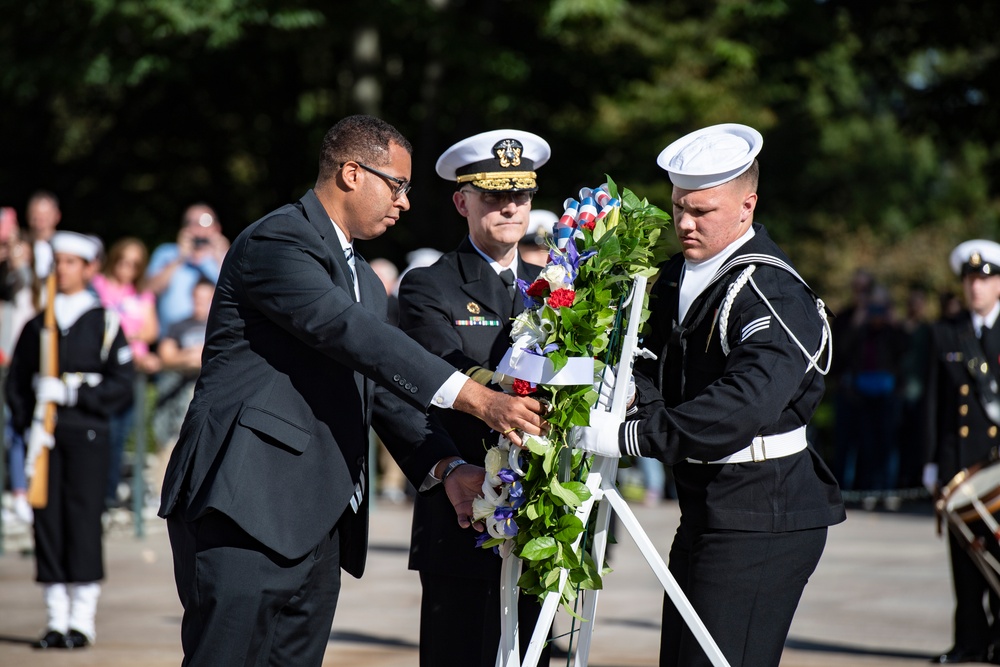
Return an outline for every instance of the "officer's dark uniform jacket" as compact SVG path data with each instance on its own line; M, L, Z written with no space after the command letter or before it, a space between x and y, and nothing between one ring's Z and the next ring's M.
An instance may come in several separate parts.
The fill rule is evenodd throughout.
M819 350L824 327L814 294L794 274L755 258L772 257L791 264L758 223L754 224L755 236L738 249L727 262L740 258L747 260L718 277L695 299L679 327L676 323L683 258L679 253L665 264L650 296L650 331L642 345L658 355L658 360L641 360L635 365L639 399L638 424L623 424L624 450L660 459L673 467L683 521L706 528L777 532L815 528L839 523L846 518L837 481L812 446L792 455L756 462L725 464L692 463L687 460L714 461L746 448L755 436L786 433L807 424L824 392L823 379L777 320L778 316L812 356ZM751 278L773 308L774 313L749 283L734 298L728 318L727 339L731 351L725 355L720 341L719 314L728 288L750 263L756 266ZM825 349L817 365L825 368Z
M924 414L928 420L923 431L928 437L926 445L929 460L937 463L940 482L945 483L961 470L995 457L998 443L998 425L988 417L986 406L993 401L1000 412L1000 398L997 394L997 384L1000 380L1000 325L984 331L982 339L977 337L969 313L964 311L960 316L937 323L932 330L934 356L930 365Z
M445 254L433 266L409 271L400 286L400 327L428 350L470 376L491 375L510 346L511 317L524 310L519 300L511 298L506 287L467 237L455 251ZM499 577L501 561L492 551L474 548L474 532L462 528L452 519L454 512L444 492L419 495L415 501L412 539L409 565L411 569L483 579ZM479 466L484 465L486 449L496 443L497 434L475 417L451 410L438 412L433 415L449 432L464 460ZM518 259L518 278L532 282L542 269Z

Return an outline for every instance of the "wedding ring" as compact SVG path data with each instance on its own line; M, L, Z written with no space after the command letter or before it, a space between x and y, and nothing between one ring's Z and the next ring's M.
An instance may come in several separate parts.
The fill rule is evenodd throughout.
M512 427L508 429L504 431L503 431L501 435L505 436L510 433L518 429L515 428L517 427Z

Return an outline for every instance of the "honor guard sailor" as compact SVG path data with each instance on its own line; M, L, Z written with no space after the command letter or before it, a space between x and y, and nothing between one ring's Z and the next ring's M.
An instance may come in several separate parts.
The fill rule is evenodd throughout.
M950 254L950 267L961 280L967 309L952 317L945 317L933 327L932 352L926 397L928 463L924 471L924 484L935 493L962 471L996 461L1000 418L1000 397L997 392L1000 379L1000 327L995 326L1000 312L1000 245L992 241L977 239L961 243ZM953 624L953 647L931 661L937 664L972 662L1000 663L1000 597L988 584L970 552L971 544L948 531L949 550L955 601ZM1000 559L997 539L980 520L968 526L981 536L990 553Z
M828 526L843 521L846 515L836 480L806 439L806 427L824 392L823 376L829 368L829 330L825 309L763 227L754 221L759 167L756 158L763 145L761 134L746 125L724 124L704 128L675 141L661 152L657 161L673 182L673 224L682 252L666 262L650 296L650 332L643 344L658 357L635 364L639 398L636 415L623 424L606 412L592 412L591 426L581 430L578 447L607 456L626 454L658 458L673 468L682 518L669 555L670 570L732 667L776 667L800 596L824 549ZM664 597L660 665L691 667L711 664L669 599Z
M524 308L514 285L515 278L531 282L539 275L540 267L524 262L517 249L528 225L532 198L538 188L536 170L550 158L550 146L540 136L520 130L502 129L477 134L448 148L437 161L437 174L457 185L451 198L458 213L467 223L468 235L455 250L442 256L433 266L408 272L400 285L400 325L411 337L480 383L499 389L492 382L493 372L510 344L511 319ZM456 525L444 494L430 494L415 501L410 567L420 572L422 592L420 639L420 663L423 667L452 664L494 666L500 635L500 558L491 551L475 548L476 533ZM483 424L458 413L440 413L440 418L465 460L483 466L487 446L496 442L497 434ZM520 634L523 653L540 610L534 599L519 599Z
M32 485L47 484L47 498L34 512L36 579L42 586L47 612L47 630L33 645L37 648L79 648L95 642L96 608L104 575L101 523L110 453L109 433L110 417L130 405L133 395L133 369L131 353L114 312L105 311L87 285L95 270L99 244L94 238L72 232L57 232L52 239L56 293L53 302L46 304L53 325L46 334L46 312L27 322L15 348L6 387L13 428L24 433L29 444L29 475L45 475L38 457L48 458L46 479L32 479ZM41 416L49 402L57 406L54 431L49 433ZM55 375L44 373L39 360L46 354L58 365ZM54 335L58 350L42 345L43 333L49 342Z

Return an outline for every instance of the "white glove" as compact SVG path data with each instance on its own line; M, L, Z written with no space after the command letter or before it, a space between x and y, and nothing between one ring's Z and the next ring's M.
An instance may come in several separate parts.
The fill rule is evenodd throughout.
M500 387L505 393L512 393L513 383L515 379L514 377L503 374L498 370L493 373L491 383Z
M570 442L573 447L595 454L616 459L621 456L619 444L619 428L623 421L611 413L600 409L595 409L590 412L590 425L586 427L572 427L570 435Z
M938 481L938 465L935 463L928 463L924 465L922 476L922 482L926 489L932 494L936 492Z
M616 380L616 371L607 365L602 372L600 380L595 382L595 389L599 394L597 406L606 410L610 408L612 402ZM630 376L626 397L626 406L630 406L634 402L636 391L634 378Z
M25 463L26 474L29 478L33 476L35 460L38 454L43 448L47 448L51 449L55 443L54 435L48 433L41 422L36 422L30 427L27 445L27 459Z
M72 388L63 381L58 378L52 377L40 377L37 386L36 395L38 403L46 403L51 402L61 406L74 406L77 401L77 392L76 388Z

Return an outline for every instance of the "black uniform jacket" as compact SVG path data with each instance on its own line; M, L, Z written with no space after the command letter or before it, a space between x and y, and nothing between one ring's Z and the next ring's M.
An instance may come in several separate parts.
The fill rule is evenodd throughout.
M932 331L932 358L925 397L926 408L923 412L927 420L923 432L929 437L925 445L929 460L938 464L939 481L946 483L961 470L995 457L998 440L998 425L988 418L984 402L997 401L997 384L1000 378L1000 326L984 331L982 341L975 335L970 313L964 312L958 316L935 324Z
M133 386L134 372L131 354L124 336L119 328L103 360L101 354L105 336L105 310L97 307L82 314L68 329L59 333L58 373L84 373L101 375L101 381L94 386L85 384L79 387L76 406L58 406L57 419L59 426L94 431L106 439L111 416L131 405L134 394ZM7 382L7 401L11 411L12 426L18 433L25 433L30 428L35 405L34 376L39 373L41 332L44 327L44 315L40 314L28 322L23 329L13 354Z
M357 577L363 572L367 539L367 501L355 515L349 503L364 472L368 449L368 426L372 422L407 476L418 486L437 460L458 453L441 429L433 430L423 412L454 369L386 322L386 293L380 281L362 258L355 259L362 303L355 302L351 271L329 215L311 190L297 204L284 206L252 224L237 237L224 261L210 313L201 376L165 476L160 516L178 513L190 521L213 509L225 513L253 537L285 557L298 558L314 548L341 518L341 567Z
M510 346L511 316L523 310L519 298L514 305L500 278L466 238L456 251L444 255L432 266L407 272L400 288L400 327L427 349L465 372L479 366L493 371ZM477 532L459 527L445 494L439 492L416 498L410 557L410 569L482 578L498 577L501 560L489 550L477 549L474 545ZM434 414L447 429L465 460L483 466L486 448L494 445L498 436L479 420L453 410ZM531 283L542 269L518 259L518 277Z
M640 388L640 422L632 434L640 452L673 466L683 521L710 528L778 532L832 525L846 518L836 479L811 446L796 454L757 463L710 465L685 460L713 461L746 448L757 435L782 434L807 424L824 392L823 377L814 369L808 369L806 357L777 321L779 316L811 355L819 349L823 327L814 295L804 284L785 270L759 262L751 278L774 309L773 313L748 282L737 295L729 315L727 337L731 350L728 356L722 351L718 319L726 289L746 267L742 265L715 280L692 304L680 327L676 323L683 256L678 254L665 264L651 294L650 332L643 345L658 355L658 361L642 360L636 365L637 384ZM758 223L754 225L755 235L730 257L765 255L789 261ZM825 350L819 364L825 367Z

